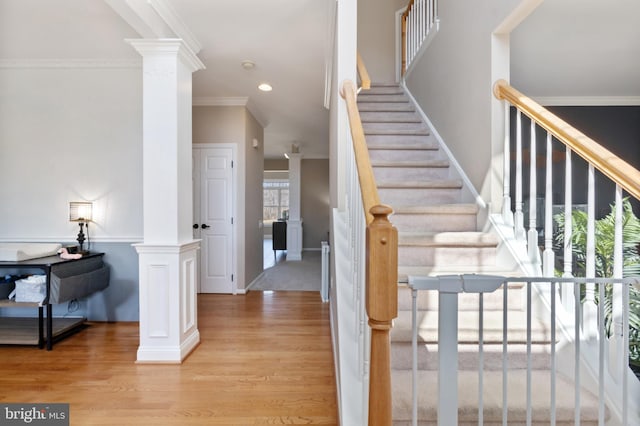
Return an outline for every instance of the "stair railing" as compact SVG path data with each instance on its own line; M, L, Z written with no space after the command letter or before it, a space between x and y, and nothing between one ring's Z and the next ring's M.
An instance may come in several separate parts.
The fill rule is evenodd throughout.
M402 74L404 75L420 51L421 48L434 29L437 30L439 23L437 7L437 0L411 0L402 16Z
M504 102L505 121L502 223L510 227L513 238L529 259L531 273L548 277L560 274L567 279L577 275L589 278L622 278L624 274L624 254L629 248L623 239L623 225L630 213L623 210L623 193L640 201L640 171L511 86L504 79L494 83L494 96ZM600 181L609 181L614 188L612 204L615 221L613 241L613 267L607 272L602 269L603 255L596 250L596 173ZM581 312L577 318L586 334L597 324L597 300L604 300L604 294L597 295L594 283L586 282L583 289L568 285L560 286L558 295L566 312L572 313L578 300ZM626 375L628 360L624 355L622 310L618 308L612 312L613 333L609 341L610 364L608 372L618 384ZM572 159L575 153L589 165L585 176L578 179L586 182L587 189L586 200L574 206L574 200L579 200L582 194L574 194L574 183L579 163ZM573 217L577 208L586 211L587 218L584 235L574 233ZM612 306L628 306L629 298L624 296L620 286L613 286ZM554 204L554 181L564 181L564 195L559 204ZM573 249L579 238L583 238L585 249L579 266ZM538 168L545 170L545 184L542 193L538 195ZM523 199L525 178L529 181L528 209ZM554 162L564 164L564 171L557 177ZM545 147L541 147L537 142L540 133L546 136ZM515 111L515 132L511 132L512 106ZM608 191L599 191L598 198L607 201ZM554 228L563 227L563 235L554 235ZM584 291L584 299L574 297L576 291ZM592 334L588 339L593 342L598 338ZM538 211L538 201L545 206ZM563 245L561 249L555 247L560 241ZM561 150L554 150L553 145L560 146ZM528 163L528 177L524 172ZM540 242L539 229L544 238ZM538 222L539 213L544 219ZM557 265L561 265L560 271L556 270ZM528 215L528 225L524 222Z
M503 426L511 423L526 424L557 423L568 424L572 419L577 426L583 420L587 411L597 412L598 424L603 425L613 417L612 403L620 404L615 413L617 420L610 423L625 425L637 424L639 417L637 400L631 391L631 373L625 374L607 396L605 385L610 379L605 374L607 359L605 348L605 306L601 303L596 311L600 321L591 332L598 336L595 380L598 388L593 393L598 402L596 407L590 395L582 392L581 351L587 347L579 344L573 345L573 353L564 350L562 356L557 342L560 334L567 332L558 328L555 298L552 299L548 318L543 318L532 303L533 285L542 286L552 293L557 286L569 286L577 289L581 285L590 284L597 287L599 292L604 294L606 286L613 286L627 296L631 286L639 286L640 278L561 278L535 277L521 278L480 275L431 276L409 276L409 285L412 291L412 347L413 351L412 386L412 426L422 421L434 419L418 418L418 401L434 400L434 395L425 390L433 387L432 383L420 383L418 372L418 325L423 326L424 320L418 317L417 303L418 291L433 290L438 291L438 350L437 417L438 425L459 425L458 356L458 296L463 293L478 294L478 322L477 401L471 397L472 405L478 409L474 416L469 410L471 389L465 389L466 401L463 411L467 423L472 417L480 425L484 424L485 415L494 417L487 421L494 424L499 422L493 407L485 409L485 396L494 401L501 396L501 419ZM508 311L513 300L508 294L509 284L522 283L526 289L526 343L525 365L513 368L509 362L519 362L517 352L510 351L511 318ZM485 332L489 334L502 333L501 370L498 380L485 372ZM502 327L494 325L485 331L484 297L502 288ZM540 339L549 340L550 346L549 353L538 354L535 364L546 363L550 366L550 377L543 380L534 367L533 344ZM573 414L558 409L559 389L566 376L573 378L573 389L567 389L565 382L562 392L573 391ZM623 323L622 337L627 349L629 341L629 305L622 303L617 308L621 310ZM561 359L573 365L574 369L564 376L558 374L557 367ZM568 330L579 343L584 337L579 325ZM526 420L513 418L516 410L522 406L526 407ZM580 316L580 294L576 291L573 315ZM545 328L537 331L545 336L533 336L533 321L543 323ZM509 378L519 369L524 378ZM540 396L548 395L548 399Z
M390 359L390 333L393 319L397 317L397 272L398 238L397 231L387 218L393 210L380 202L356 101L356 85L347 79L342 85L341 96L345 99L350 127L350 133L353 145L349 153L347 185L346 191L352 225L348 228L357 230L353 235L355 256L359 256L360 251L358 247L364 246L365 269L364 282L364 303L371 333L370 346L368 425L388 426L392 424L391 374ZM366 225L365 238L357 232L363 219ZM358 281L357 271L354 271L354 281Z

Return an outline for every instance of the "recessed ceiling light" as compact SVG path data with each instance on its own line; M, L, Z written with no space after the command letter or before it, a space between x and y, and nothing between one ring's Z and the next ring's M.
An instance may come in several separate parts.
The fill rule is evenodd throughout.
M267 83L261 83L258 87L259 90L266 92L272 91L272 89L273 89L271 85Z
M255 67L255 63L253 61L247 60L243 60L241 63L242 67L246 70L250 70L254 68Z

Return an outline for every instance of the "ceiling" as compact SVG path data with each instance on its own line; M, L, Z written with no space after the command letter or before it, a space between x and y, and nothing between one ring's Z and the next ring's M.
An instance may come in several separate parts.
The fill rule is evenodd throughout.
M109 0L0 0L0 60L40 61L109 60L138 61L141 57L123 40L142 37L116 10L113 5L160 3L171 9L201 46L198 56L207 68L193 74L193 96L195 105L245 104L265 128L265 158L281 158L295 143L306 158L328 158L329 114L324 105L325 60L328 38L328 2L319 0ZM257 90L259 82L269 82L274 90L267 93ZM241 64L244 59L256 63L253 69L245 70Z

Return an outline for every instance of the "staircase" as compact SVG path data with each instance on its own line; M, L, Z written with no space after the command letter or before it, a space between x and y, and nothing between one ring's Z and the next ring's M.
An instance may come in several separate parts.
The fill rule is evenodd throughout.
M478 207L465 192L462 180L457 176L439 145L409 99L398 85L374 84L369 91L360 91L358 104L381 201L395 209L391 220L398 230L399 310L391 335L391 357L394 425L411 425L411 294L406 284L408 275L439 275L477 273L511 276L522 274L510 267L501 266L498 254L499 239L495 234L478 231ZM478 295L462 294L459 299L459 424L478 425L478 355ZM424 291L419 294L418 304L419 316L419 425L437 424L437 391L438 369L437 342L437 293ZM484 297L484 424L502 424L502 290ZM526 424L526 321L523 288L519 285L510 285L508 289L509 305L509 424ZM549 424L549 331L545 323L534 319L533 334L533 413L534 424ZM574 424L574 396L573 383L558 376L556 424ZM597 424L597 398L584 390L581 394L581 424Z

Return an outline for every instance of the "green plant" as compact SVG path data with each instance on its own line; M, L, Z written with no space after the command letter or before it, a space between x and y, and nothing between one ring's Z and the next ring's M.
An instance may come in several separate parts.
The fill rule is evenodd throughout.
M623 277L640 276L640 220L635 216L630 201L625 197L623 204L622 234L623 238ZM610 214L595 221L595 267L596 277L613 277L614 242L615 230L615 205L612 205ZM585 276L586 268L586 262L587 224L588 216L585 212L578 210L572 210L572 250L574 258L574 276ZM629 336L630 364L640 367L640 291L631 286L629 302ZM608 335L611 335L612 312L612 285L605 285L605 325ZM558 232L555 238L558 245L563 246L565 221L564 214L558 214L554 218L558 226ZM584 302L584 287L581 295ZM596 304L598 302L596 292Z

